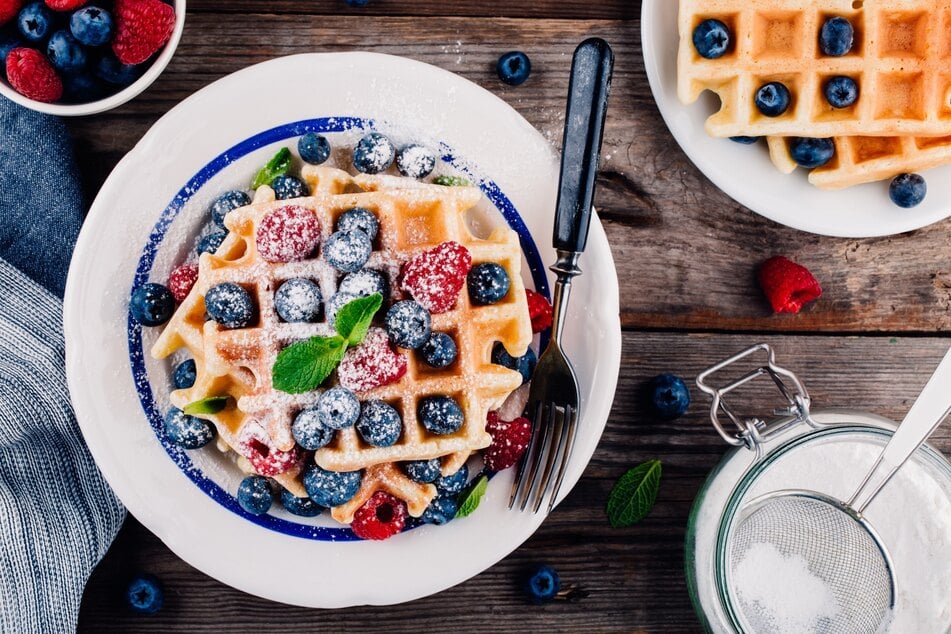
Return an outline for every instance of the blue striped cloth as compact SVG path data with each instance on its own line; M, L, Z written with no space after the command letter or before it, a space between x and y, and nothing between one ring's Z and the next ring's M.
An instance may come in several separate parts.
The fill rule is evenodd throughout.
M108 549L126 514L95 466L75 421L66 385L61 300L69 259L82 217L82 198L67 131L60 120L32 112L0 97L0 295L0 633L24 633L75 632L83 590L90 573Z

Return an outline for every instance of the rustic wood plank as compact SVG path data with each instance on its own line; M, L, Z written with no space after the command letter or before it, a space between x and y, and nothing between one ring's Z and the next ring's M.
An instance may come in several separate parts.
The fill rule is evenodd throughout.
M624 333L621 377L611 419L596 453L579 485L525 545L484 573L441 594L400 606L319 611L286 607L245 595L200 574L177 558L135 521L131 519L87 586L79 628L80 632L220 632L224 626L229 632L328 631L429 631L451 626L460 631L583 631L694 632L700 629L689 602L683 574L682 550L686 521L694 495L726 449L707 420L707 402L693 389L695 400L686 417L674 422L658 422L645 413L638 395L645 380L658 373L671 370L691 379L708 365L762 339L776 346L779 363L798 373L810 389L816 407L844 406L900 419L941 358L951 338L928 338L696 335L665 333ZM614 480L632 465L655 456L664 462L664 475L656 508L641 525L619 531L608 527L602 509ZM566 583L577 584L590 595L578 602L536 607L525 604L514 584L521 570L540 560L556 566ZM166 582L168 598L165 610L147 619L124 611L120 597L123 580L138 570L152 571ZM775 402L768 390L750 399L750 411L767 412ZM951 452L951 425L944 424L932 443L946 453Z
M620 275L622 322L631 328L775 332L790 331L927 333L951 330L951 244L948 221L907 235L867 240L844 240L815 236L783 227L741 208L702 176L674 143L653 102L640 56L639 21L530 20L446 18L427 21L424 29L417 18L368 16L360 20L332 15L306 21L297 16L262 14L223 14L199 12L189 16L181 48L160 80L139 98L108 115L69 121L82 162L88 195L93 195L112 167L159 116L188 95L227 73L277 56L312 51L366 50L404 55L447 68L498 93L556 144L560 142L571 50L584 36L600 35L612 42L618 57L597 202L611 242ZM825 287L825 297L799 316L773 317L755 284L755 266L774 254L785 254L809 266ZM516 47L533 56L533 78L519 88L506 87L494 76L493 65L499 54ZM209 0L200 6L218 7ZM412 6L430 6L422 0Z

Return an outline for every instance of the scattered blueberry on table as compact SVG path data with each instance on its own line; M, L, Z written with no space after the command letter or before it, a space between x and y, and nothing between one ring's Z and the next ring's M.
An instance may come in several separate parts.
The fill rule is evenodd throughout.
M164 592L163 585L156 576L146 573L135 575L126 588L125 597L128 606L135 612L142 614L154 614L161 610L164 604Z
M896 176L891 182L889 186L889 195L892 201L901 208L912 208L920 204L926 196L927 192L927 184L924 178L920 174L907 173Z
M707 19L700 23L693 31L692 38L697 53L702 57L708 59L718 59L729 51L732 40L729 28L722 21L714 19Z
M531 601L536 604L542 604L552 601L558 594L561 588L561 583L559 575L552 566L544 565L538 565L529 571L525 578L523 585L523 590Z
M654 414L664 420L672 420L681 416L687 411L690 403L690 394L686 383L678 376L669 373L665 373L654 377L649 383L648 388L649 403Z
M524 52L518 51L512 51L502 55L497 62L497 73L501 81L506 84L513 86L517 86L523 84L530 76L532 67L530 59Z

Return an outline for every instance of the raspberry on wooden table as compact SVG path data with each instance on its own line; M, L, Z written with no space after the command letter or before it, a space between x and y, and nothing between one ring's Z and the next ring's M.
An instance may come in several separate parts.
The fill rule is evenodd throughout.
M804 305L820 297L822 293L822 289L819 283L808 269L782 256L777 256L768 260L761 265L759 272L759 282L775 313L798 313Z

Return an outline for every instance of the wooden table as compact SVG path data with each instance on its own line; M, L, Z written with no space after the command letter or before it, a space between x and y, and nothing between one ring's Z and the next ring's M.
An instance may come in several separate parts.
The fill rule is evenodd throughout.
M951 221L905 235L869 240L832 239L799 232L756 216L721 193L688 161L666 129L651 96L641 56L639 29L640 3L630 0L509 0L502 2L375 0L364 9L351 9L338 0L191 0L181 47L162 77L140 98L108 114L70 121L90 199L114 165L164 112L209 82L254 63L289 54L318 51L367 50L407 56L452 70L500 95L556 144L560 143L571 51L586 36L597 35L609 40L618 56L597 201L620 273L623 356L616 401L602 441L578 486L525 545L486 572L441 594L401 606L324 611L291 608L242 594L187 566L131 517L89 582L80 619L81 632L243 632L336 630L585 630L663 632L700 630L685 588L682 551L687 516L695 494L726 448L707 420L707 403L696 390L688 415L672 423L653 420L639 403L639 389L650 376L668 370L689 378L714 361L760 340L776 345L780 359L807 380L817 406L848 406L900 419L951 341ZM800 316L773 316L754 282L756 264L780 253L808 265L822 283L825 295ZM610 529L602 509L612 484L626 469L650 457L663 460L664 476L656 507L643 523L627 529ZM527 605L515 587L519 572L534 561L555 565L565 582L584 588L587 598L539 607ZM123 578L140 569L158 574L167 586L167 605L160 614L145 618L125 612L120 595ZM533 62L533 76L520 88L501 85L493 71L498 55L512 49L527 51ZM951 454L951 426L945 425L932 442ZM750 403L753 410L769 406L763 399Z

